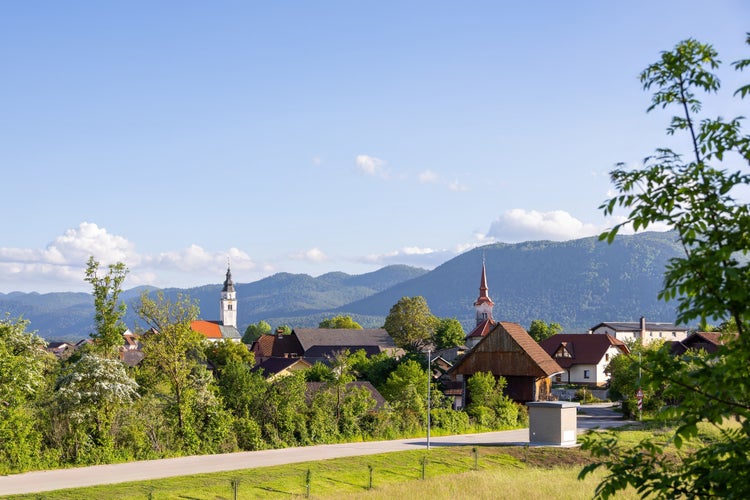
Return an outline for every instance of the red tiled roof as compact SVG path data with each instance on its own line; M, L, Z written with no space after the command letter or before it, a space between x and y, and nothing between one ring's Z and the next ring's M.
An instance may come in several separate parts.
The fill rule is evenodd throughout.
M221 339L222 337L221 329L217 323L203 320L195 320L191 322L191 329L203 335L208 338L216 338Z
M253 343L251 350L255 353L256 358L277 357L302 356L304 352L297 338L293 335L282 335L269 334L262 335Z
M621 341L607 334L557 334L546 339L539 343L540 347L553 358L562 344L572 357L566 357L554 358L561 367L568 368L573 365L583 364L594 365L598 364L611 346L616 346L621 352L625 353L629 352L625 344Z
M496 323L496 322L488 318L479 323L467 336L468 338L482 337L486 336Z

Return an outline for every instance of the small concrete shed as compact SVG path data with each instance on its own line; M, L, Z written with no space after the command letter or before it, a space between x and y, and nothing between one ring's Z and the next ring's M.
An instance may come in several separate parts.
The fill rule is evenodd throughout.
M531 445L566 446L575 446L577 442L577 410L580 403L566 402L528 402L527 406L529 411L529 441Z

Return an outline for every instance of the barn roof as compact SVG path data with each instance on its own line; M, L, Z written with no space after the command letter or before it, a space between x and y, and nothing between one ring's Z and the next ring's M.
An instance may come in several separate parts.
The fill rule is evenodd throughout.
M314 346L332 346L340 349L352 346L362 347L367 346L378 346L383 350L397 348L393 340L386 330L381 328L375 329L330 329L314 328L310 329L302 328L295 328L292 333L297 338L305 353Z
M519 324L508 322L498 322L491 331L465 355L454 364L448 373L469 375L478 372L490 372L497 376L521 376L548 377L563 371L559 364L549 356Z

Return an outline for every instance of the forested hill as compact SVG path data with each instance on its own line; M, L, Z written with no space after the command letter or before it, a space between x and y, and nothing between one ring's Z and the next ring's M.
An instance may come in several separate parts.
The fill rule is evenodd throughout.
M315 278L302 274L279 273L252 283L235 283L238 301L238 325L243 332L248 324L268 318L274 326L279 325L271 318L300 314L313 315L305 321L314 321L320 314L316 316L311 311L329 311L386 289L399 283L426 274L426 270L409 266L395 265L361 275L351 275L340 272L328 273ZM93 331L94 319L93 297L87 293L50 293L46 294L13 292L8 294L0 294L0 314L10 313L11 317L22 316L31 322L29 329L36 330L43 338L75 340L86 337ZM215 284L186 289L164 289L165 296L175 299L179 292L197 300L201 310L201 319L219 320L219 301L222 284ZM128 306L125 321L128 327L135 328L138 321L134 311L140 295L147 287L139 287L123 291L121 297Z
M285 324L295 327L315 327L321 319L337 314L350 314L365 327L380 327L392 306L403 296L424 295L434 315L442 317L456 317L469 329L474 319L473 301L478 297L482 262L485 258L490 298L495 302L494 317L499 320L517 322L527 327L533 319L559 322L568 332L581 332L602 321L636 321L642 315L652 321L675 321L674 304L657 301L667 259L681 255L673 233L644 233L633 236L618 236L611 246L594 237L564 242L539 241L514 244L495 244L474 249L458 256L431 271L405 266L390 266L371 273L355 276L339 272L313 277L307 275L280 273L252 283L236 283L239 330L262 319L274 326ZM86 293L27 294L0 294L0 312L8 312L14 317L20 315L31 321L30 328L48 339L58 338L77 339L88 336L93 326L93 298ZM168 289L164 292L171 297L184 293L199 301L202 319L218 320L221 284L187 289ZM122 296L128 305L127 325L132 328L136 325L133 305L141 292L141 288L125 291Z
M486 261L489 294L495 304L494 317L499 320L517 322L527 327L534 318L558 322L569 332L582 332L602 321L637 321L640 315L654 321L675 321L675 304L656 300L663 283L663 275L667 260L680 255L681 250L676 242L674 233L649 232L631 236L618 236L611 245L592 237L565 242L538 241L515 244L495 244L474 249L454 258L426 274L341 308L343 312L366 315L383 314L401 297L420 295L425 297L433 313L441 317L457 317L467 329L475 321L473 304L479 293L482 259Z

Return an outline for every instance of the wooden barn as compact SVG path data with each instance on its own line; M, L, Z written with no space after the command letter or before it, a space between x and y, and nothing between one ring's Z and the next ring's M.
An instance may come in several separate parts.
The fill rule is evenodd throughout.
M491 372L497 377L502 375L508 382L504 393L517 402L522 403L547 400L551 394L551 376L564 371L537 343L518 323L497 322L492 330L485 336L468 352L454 364L448 373L456 380L461 380L465 382L472 374L479 372Z

